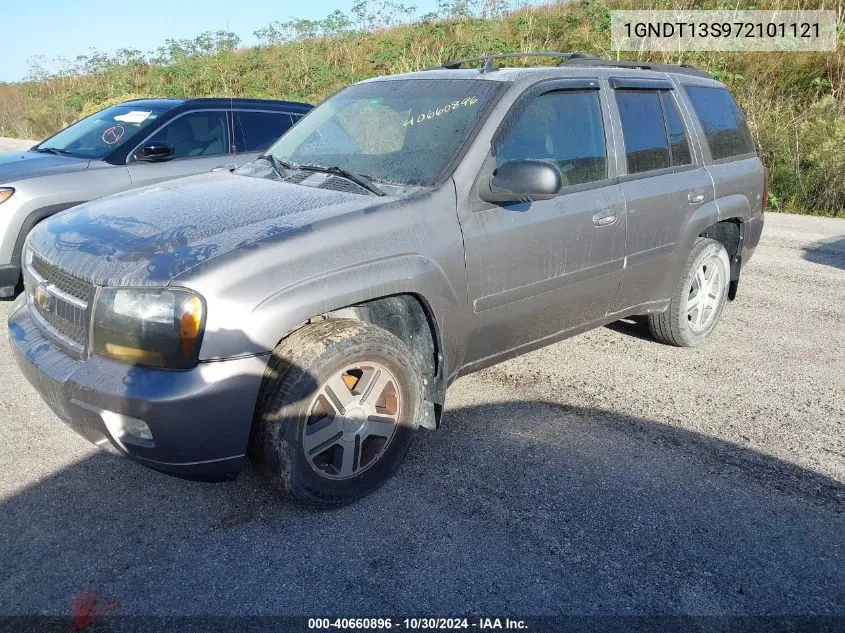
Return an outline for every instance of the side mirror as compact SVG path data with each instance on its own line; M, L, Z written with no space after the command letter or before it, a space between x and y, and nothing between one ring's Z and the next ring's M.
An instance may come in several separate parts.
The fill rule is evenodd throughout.
M175 154L175 148L169 143L161 141L154 141L146 144L139 149L136 153L136 160L148 162L158 162L172 159Z
M556 196L561 190L563 181L562 175L558 167L549 161L533 159L512 159L499 166L487 180L483 178L479 184L479 197L483 200L493 203L526 202L550 199Z

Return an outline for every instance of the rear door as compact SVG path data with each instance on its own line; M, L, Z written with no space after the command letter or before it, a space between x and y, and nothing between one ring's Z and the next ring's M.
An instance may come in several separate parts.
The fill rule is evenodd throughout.
M615 96L612 101L621 124L621 147L617 148L624 170L620 178L627 214L626 261L621 285L609 313L623 312L628 308L664 299L678 272L671 265L671 260L688 220L698 207L712 201L714 197L712 181L704 166L700 151L690 144L690 122L684 120L673 86L668 80L611 78L609 82Z
M705 149L710 155L707 167L713 178L720 217L736 217L755 220L750 232L742 236L745 247L755 247L762 227L762 200L765 177L763 165L756 153L754 144L743 114L736 102L725 88L716 86L685 85L683 89L699 120L707 143ZM732 263L734 275L738 274L738 261Z
M494 205L478 200L460 214L465 246L469 299L475 324L467 348L467 363L492 361L492 352L515 351L604 316L619 283L624 255L625 219L621 192L607 154L610 127L597 78L544 82L519 98L505 117L493 141L492 151L479 177L489 177L495 167L508 160L524 158L548 160L559 166L565 186L555 199L534 202Z
M232 146L237 162L241 164L255 159L288 130L300 116L285 112L275 111L241 110L235 109L232 114L233 119L232 132Z
M204 109L185 112L176 116L142 142L128 157L127 164L134 187L191 175L208 172L216 168L234 165L230 152L230 135L227 111L223 109ZM140 160L140 147L150 142L168 142L174 147L175 153L172 159L159 162L148 162Z

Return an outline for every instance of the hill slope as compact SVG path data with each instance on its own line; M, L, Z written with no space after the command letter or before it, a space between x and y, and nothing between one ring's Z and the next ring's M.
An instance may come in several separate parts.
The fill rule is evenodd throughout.
M487 53L548 50L583 51L610 56L609 8L633 8L634 2L579 1L520 10L496 19L469 18L426 21L368 32L346 31L332 37L307 37L286 43L238 50L189 48L156 63L129 50L113 57L98 55L86 58L66 72L40 75L39 80L25 85L0 86L0 134L41 138L95 110L133 96L193 96L216 95L279 98L318 102L344 86L364 78L440 65L445 60ZM664 58L660 56L653 61L681 61L705 67L730 86L747 113L752 130L771 173L771 203L775 208L813 214L845 215L845 43L834 53L698 53ZM802 8L839 8L835 2L797 2ZM669 8L672 2L649 0L634 7ZM776 7L776 2L759 2L754 8ZM694 6L690 1L673 3L677 6ZM714 3L695 2L695 9ZM209 33L195 40L205 42Z

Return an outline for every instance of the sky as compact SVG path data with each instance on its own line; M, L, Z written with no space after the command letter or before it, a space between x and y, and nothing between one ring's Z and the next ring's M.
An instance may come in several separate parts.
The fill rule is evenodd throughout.
M348 14L356 0L311 0L295 2L279 0L118 0L0 0L0 13L4 27L0 42L0 81L19 81L29 74L29 57L44 55L48 60L61 57L72 59L95 48L104 53L123 48L137 49L145 52L162 46L166 39L192 38L205 31L230 30L239 35L244 46L255 42L253 32L276 20L286 20L292 17L307 19L321 19L338 8ZM417 5L418 15L434 10L437 0L410 0L405 3Z

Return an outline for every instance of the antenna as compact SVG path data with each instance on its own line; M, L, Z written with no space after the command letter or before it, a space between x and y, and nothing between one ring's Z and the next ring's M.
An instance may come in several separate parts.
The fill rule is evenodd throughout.
M233 170L238 168L236 148L235 129L236 124L233 97L233 92L231 82L227 79L226 84L229 94L230 104L229 113L227 118L230 122L229 139L230 152L232 155ZM226 58L227 64L225 73L231 66L231 49L227 49L227 54ZM226 19L226 33L229 34L229 21Z

